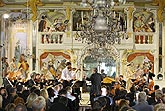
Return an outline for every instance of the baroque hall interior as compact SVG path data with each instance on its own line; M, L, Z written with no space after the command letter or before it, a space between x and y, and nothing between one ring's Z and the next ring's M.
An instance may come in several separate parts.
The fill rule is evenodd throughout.
M1 5L0 9L1 17L1 58L7 57L6 62L11 63L14 58L18 66L18 64L21 54L25 55L25 59L30 67L27 69L28 77L29 77L30 73L34 71L40 72L45 67L49 67L52 65L55 70L52 74L60 75L60 69L58 72L57 69L61 67L61 63L64 61L71 61L74 68L82 68L82 64L84 64L86 69L90 70L96 65L100 70L105 67L109 76L112 76L112 70L115 71L116 75L117 76L121 74L127 78L128 74L127 68L130 68L131 71L134 71L145 66L142 65L152 65L151 71L157 75L160 74L164 76L165 69L164 50L164 6L160 5L162 0L154 1L156 0L148 0L144 1L140 0L138 2L135 0L127 0L126 4L119 6L118 5L114 6L113 12L116 14L112 16L119 17L121 22L120 24L123 28L128 37L122 37L120 44L114 44L115 48L117 51L114 55L119 57L113 58L115 62L115 66L111 67L104 61L99 63L95 61L89 61L90 54L86 50L90 49L84 41L83 43L80 37L81 25L89 20L91 10L89 6L85 7L80 5L81 0L49 0L45 1L39 0L1 0ZM2 69L3 60L1 63L1 72L3 72ZM133 66L129 66L127 65L133 62ZM87 73L89 74L92 72L88 71ZM155 79L159 79L156 76ZM106 66L102 64L107 64ZM145 62L149 62L145 64Z
M154 80L155 84L159 84L161 88L164 83L165 75L165 14L164 10L165 4L165 0L126 0L125 4L115 3L112 9L110 9L111 15L106 14L106 17L111 17L105 21L101 18L97 19L94 15L96 13L101 13L97 10L92 13L93 10L91 6L90 0L85 0L88 4L82 4L82 0L0 0L0 17L1 15L0 24L0 56L1 60L0 65L0 86L3 85L3 78L7 76L11 79L17 79L21 81L27 81L31 76L32 72L36 72L45 75L48 80L51 80L55 77L60 78L66 62L72 62L72 68L79 72L79 76L78 74L75 79L82 80L84 76L89 77L92 73L92 69L96 67L98 68L98 72L100 73L103 68L109 79L113 81L122 74L125 80L131 79L135 79L139 74L143 73L143 69L148 69L155 74ZM111 33L104 31L104 24L109 23L106 28L110 31L118 33L118 28L120 31L120 36L117 40ZM104 40L97 38L97 34L100 33L100 28L101 26L101 31L106 32L107 36ZM99 24L94 24L96 33L92 33L90 28L93 27L93 18L98 22L103 22ZM108 22L112 20L116 27ZM115 27L112 31L108 29Z

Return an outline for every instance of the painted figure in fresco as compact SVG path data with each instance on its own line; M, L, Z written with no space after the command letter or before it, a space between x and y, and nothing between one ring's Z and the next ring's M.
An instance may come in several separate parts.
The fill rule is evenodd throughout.
M11 59L13 60L9 63L9 67L8 78L10 78L10 80L17 80L15 79L21 75L21 72L18 71L17 65L15 57Z
M126 23L123 17L118 18L120 19L120 24L122 32L123 31L125 31L126 25Z
M42 64L41 73L45 75L48 73L48 70L46 62L43 62Z
M17 66L15 57L13 58L12 59L12 60L9 65L9 71L12 72L16 71L17 70Z
M20 58L18 65L18 69L22 72L22 77L23 75L24 79L27 79L28 78L28 74L29 64L28 65L26 58L25 60L25 56L26 55L22 54L21 53Z
M62 70L66 67L66 62L65 64L66 60L64 60L66 59L62 60L60 64L57 68L57 75L61 75L62 74Z
M155 32L155 25L153 17L151 17L150 19L149 17L148 25L151 31L151 32Z
M39 26L38 30L39 32L43 32L44 30L45 28L46 30L46 19L45 21L46 16L43 15L41 18L40 23L39 21Z
M48 69L51 74L55 77L56 77L56 71L54 67L54 62L51 60L52 61L48 61Z
M145 24L144 23L143 18L142 20L142 16L138 16L136 20L134 22L134 31L137 32L143 32L144 30L144 28L143 28Z
M43 77L44 75L47 80L51 80L55 78L53 77L52 73L48 70L48 66L46 62L43 62L41 70L41 75L42 73Z
M127 77L134 78L135 71L135 67L133 62L132 62L128 64L127 63L126 72L126 77L129 78Z
M140 64L138 64L135 70L135 77L136 79L139 75L141 77L144 72L143 70L143 66Z
M3 78L6 77L9 65L7 61L6 62L7 58L8 57L2 57L1 61L2 59L2 76Z
M20 40L18 40L15 47L15 57L16 63L17 65L20 58L21 52Z
M65 32L68 25L69 20L64 20L66 21L62 22L62 19L58 18L60 19L56 19L53 21L55 21L54 25L55 31L64 32ZM56 40L55 39L56 43L60 42L58 43L62 43L62 40L63 36L61 33L59 36L55 38Z
M56 19L55 22L54 26L56 31L65 32L66 28L68 24L69 20L65 20L63 23L61 19Z
M132 86L132 79L135 79L135 67L133 62L132 62L128 64L127 63L126 71L126 75L125 76L127 79L127 83L126 88L129 90Z

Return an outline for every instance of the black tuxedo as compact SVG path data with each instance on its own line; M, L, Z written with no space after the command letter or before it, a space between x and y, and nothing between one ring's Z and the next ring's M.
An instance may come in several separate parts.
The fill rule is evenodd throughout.
M101 86L102 78L101 74L100 74L96 72L97 73L93 73L90 78L87 78L87 80L91 81L90 95L90 99L92 105L94 101L94 99L95 97L100 96L101 92Z
M29 79L25 84L26 86L31 87L34 85L36 85L35 81L33 79Z
M120 85L125 88L126 88L126 81L124 80L120 80Z
M62 96L58 96L58 97L54 99L52 106L50 107L49 111L76 111L73 103L70 98L69 100L67 97Z
M149 82L149 79L153 79L154 76L155 78L155 74L150 72L148 74L147 82ZM145 73L142 75L147 77L147 73Z
M92 85L91 86L91 93L90 91L91 94L100 95L101 87L102 78L101 74L97 73L93 73L89 79L90 80Z

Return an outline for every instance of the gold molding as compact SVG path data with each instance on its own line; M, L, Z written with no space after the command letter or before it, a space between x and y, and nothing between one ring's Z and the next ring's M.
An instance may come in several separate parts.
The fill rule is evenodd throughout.
M153 1L152 5L154 5L158 6L157 13L158 20L159 22L163 22L163 11L165 7L165 0L151 0Z
M132 16L134 9L134 7L128 7L128 18L130 21L133 17L133 14Z
M4 7L2 6L7 5L1 0L0 1L0 7Z
M38 15L37 10L37 6L43 6L43 3L39 0L31 0L27 1L27 2L26 6L28 7L29 6L31 8L32 12L33 15L31 19L32 19L33 22L35 22L37 18Z

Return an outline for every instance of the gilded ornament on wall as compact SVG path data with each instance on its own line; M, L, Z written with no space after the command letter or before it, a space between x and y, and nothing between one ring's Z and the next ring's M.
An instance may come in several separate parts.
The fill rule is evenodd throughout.
M0 1L0 7L3 7L5 5L3 1L1 0Z
M165 0L151 0L153 1L152 5L157 5L158 6L157 13L158 20L159 22L163 22L163 13L165 6Z
M44 4L39 0L29 0L26 5L27 5L28 8L28 5L31 9L33 15L31 19L32 19L33 22L37 21L36 20L38 15L37 10L37 6L42 6Z

